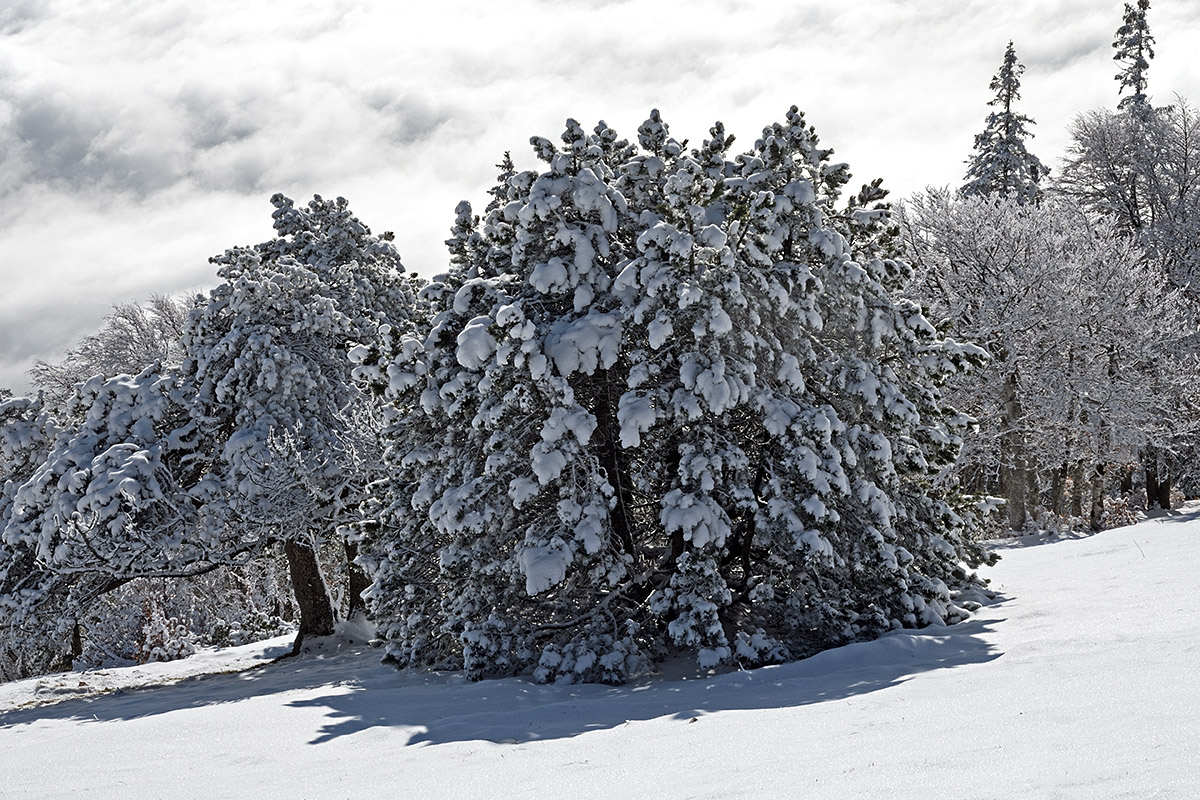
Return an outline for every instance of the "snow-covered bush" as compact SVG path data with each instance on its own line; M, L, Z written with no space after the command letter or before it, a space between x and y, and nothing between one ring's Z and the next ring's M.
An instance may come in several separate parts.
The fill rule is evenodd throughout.
M136 578L95 600L82 619L82 651L75 663L77 667L113 666L145 660L147 632L174 618L173 638L197 646L235 646L295 631L297 614L289 583L286 561L279 554L261 558L241 567L228 567L191 578Z
M1132 505L1128 496L1109 496L1104 498L1104 508L1102 522L1104 529L1108 529L1136 524L1139 520L1136 511Z
M167 617L159 604L150 602L145 607L145 617L141 627L141 643L136 660L140 663L172 661L187 657L195 653L196 648L191 638L189 629L176 617Z
M377 381L389 397L390 479L377 485L363 561L375 580L367 595L391 659L401 664L465 668L470 676L529 672L540 680L621 680L653 658L682 647L704 664L774 662L895 628L956 621L963 616L947 585L971 581L968 569L986 559L963 518L929 487L957 454L959 415L942 405L936 386L983 353L940 336L916 306L892 295L911 273L893 252L894 232L878 181L838 205L849 176L794 108L746 153L735 155L719 122L701 146L689 152L654 111L632 145L602 122L590 133L569 120L560 146L540 137L531 142L546 171L507 173L482 224L461 204L450 243L452 266L420 295L430 324L417 335L391 335L384 352L362 350L360 377Z

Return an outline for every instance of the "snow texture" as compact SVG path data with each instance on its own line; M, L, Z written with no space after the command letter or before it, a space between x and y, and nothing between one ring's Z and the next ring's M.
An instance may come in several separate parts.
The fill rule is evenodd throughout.
M1193 601L1200 509L1080 539L1023 538L1001 545L1005 559L986 572L998 594L963 624L893 633L875 641L844 646L793 664L713 674L674 662L623 687L534 685L518 678L469 683L458 673L410 674L378 663L378 651L337 639L295 660L263 665L286 649L286 639L216 651L169 663L53 675L0 685L0 749L5 753L5 797L59 798L364 796L384 785L405 798L451 798L486 794L497 797L560 796L588 798L800 796L818 798L884 797L899 800L953 797L1018 799L1129 797L1183 800L1200 795L1200 778L1193 767L1200 752L1200 656L1193 645ZM747 635L735 647L762 646Z

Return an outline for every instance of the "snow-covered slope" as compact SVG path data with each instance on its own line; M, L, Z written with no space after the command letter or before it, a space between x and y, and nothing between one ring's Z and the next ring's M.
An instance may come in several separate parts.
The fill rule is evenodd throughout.
M1196 576L1200 569L1200 509L1192 510L1084 539L1026 542L1005 548L1003 561L988 572L1000 597L967 623L840 648L800 663L708 677L680 670L623 686L539 686L515 679L469 684L456 675L411 675L377 664L377 653L353 643L235 674L211 674L271 659L287 643L279 640L166 665L49 677L0 686L0 797L176 798L569 797L1039 798L1200 798L1200 650Z

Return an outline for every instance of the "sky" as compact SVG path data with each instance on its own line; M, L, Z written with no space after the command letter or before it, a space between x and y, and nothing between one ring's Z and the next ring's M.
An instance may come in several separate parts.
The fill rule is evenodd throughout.
M374 232L392 230L407 269L429 276L445 267L444 245L458 200L484 205L504 151L511 151L519 169L537 167L527 142L533 134L556 138L568 116L590 127L602 119L630 139L652 108L659 108L676 138L700 142L717 119L746 147L795 103L860 182L882 177L897 200L930 186L960 185L974 135L984 129L989 87L1010 38L1025 69L1018 109L1036 120L1029 148L1053 169L1068 143L1068 125L1083 110L1115 107L1118 98L1111 44L1123 4L1106 0L883 0L839 4L821 0L693 0L685 4L639 0L521 0L439 3L297 0L284 5L253 0L0 0L0 387L29 392L28 369L35 359L57 360L81 337L96 330L112 306L161 294L195 294L216 284L211 255L271 238L270 195L344 197ZM1193 0L1154 0L1148 17L1158 53L1149 71L1151 101L1167 104L1177 94L1199 104L1200 5Z

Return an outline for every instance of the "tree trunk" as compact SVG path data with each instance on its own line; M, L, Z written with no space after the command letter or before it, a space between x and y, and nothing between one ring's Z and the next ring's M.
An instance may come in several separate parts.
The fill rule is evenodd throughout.
M1091 484L1091 494L1090 525L1092 530L1097 532L1103 529L1104 495L1104 478L1105 464L1097 464L1094 469Z
M358 551L357 545L348 541L344 541L344 548L347 560L348 574L348 601L347 618L352 617L358 612L366 612L365 602L362 595L370 585L371 581L363 570L356 562Z
M1158 485L1158 496L1157 503L1158 507L1164 510L1171 510L1171 502L1172 479L1169 473L1165 475L1160 475L1160 479Z
M292 586L300 612L300 624L296 647L305 637L331 635L334 631L334 610L313 549L303 544L288 539L283 546L288 563Z
M1039 471L1039 465L1035 456L1027 456L1025 464L1026 490L1025 504L1028 513L1032 515L1039 525L1043 522L1041 490Z
M1007 504L1009 529L1016 531L1023 530L1025 526L1026 514L1026 496L1027 480L1025 472L1024 449L1020 428L1021 408L1017 393L1017 379L1015 374L1010 374L1005 381L1003 405L1005 429L1002 439L1002 481L1004 485Z
M1143 454L1143 461L1145 476L1146 498L1146 510L1151 510L1160 506L1160 487L1158 475L1158 454L1156 449L1152 447L1147 447Z
M1067 511L1066 502L1066 482L1069 475L1069 466L1065 461L1054 473L1052 480L1051 495L1051 509L1054 514L1060 516L1065 516Z
M630 516L633 505L632 484L619 439L619 427L609 391L608 371L602 371L595 383L594 413L597 423L597 457L605 472L609 484L613 489L616 501L610 512L610 524L624 551L636 559L636 546L633 536L633 523Z
M1123 496L1127 497L1133 492L1133 468L1128 464L1122 464L1122 477L1119 490Z
M1078 461L1074 466L1072 473L1072 484L1070 516L1077 518L1082 516L1082 505L1084 477L1083 461Z

